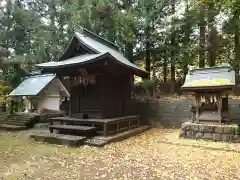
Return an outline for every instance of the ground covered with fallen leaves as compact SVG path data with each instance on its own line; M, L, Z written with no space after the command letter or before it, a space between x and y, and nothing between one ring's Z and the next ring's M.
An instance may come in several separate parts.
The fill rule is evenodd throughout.
M115 143L108 145L103 148L96 148L85 146L78 148L72 148L54 145L39 143L29 140L27 135L23 133L17 134L2 132L0 138L0 179L22 179L26 180L31 179L51 180L56 179L60 180L93 179L124 179L129 180L134 179L138 180L143 179L197 179L208 179L212 180L216 179L220 180L227 179L240 179L240 153L236 152L237 144L235 151L222 149L222 146L227 146L227 143L219 143L195 141L191 141L177 138L177 130L170 130L152 129L142 134L131 138L124 141ZM214 151L214 149L204 148L205 144L215 147L220 147ZM202 147L196 147L189 145L192 144L202 144ZM168 142L173 142L173 144L167 143Z

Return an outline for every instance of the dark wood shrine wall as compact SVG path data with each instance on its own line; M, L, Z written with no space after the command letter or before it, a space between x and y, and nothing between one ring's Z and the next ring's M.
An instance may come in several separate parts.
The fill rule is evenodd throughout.
M73 85L70 79L63 80L64 85L66 86L69 91L71 95L71 114L83 113L84 112L97 117L95 118L104 118L117 117L121 116L128 115L132 112L131 109L131 77L128 73L124 76L112 76L107 73L103 74L95 75L95 80L93 84L89 83L88 85L80 84Z

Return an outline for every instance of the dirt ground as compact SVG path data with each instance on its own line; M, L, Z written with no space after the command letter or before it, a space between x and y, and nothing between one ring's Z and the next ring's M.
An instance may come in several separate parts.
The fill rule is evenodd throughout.
M218 143L202 141L186 140L177 138L178 130L152 129L142 134L123 141L108 145L103 148L96 148L85 146L78 148L72 148L48 144L38 143L28 139L28 132L14 133L0 132L0 177L3 179L17 179L52 180L101 179L122 179L126 180L155 179L191 179L195 180L200 179L220 180L229 179L240 179L240 153L237 152L240 146L238 144L232 145L225 143ZM191 145L199 145L199 147L194 147ZM215 147L215 150L208 147Z

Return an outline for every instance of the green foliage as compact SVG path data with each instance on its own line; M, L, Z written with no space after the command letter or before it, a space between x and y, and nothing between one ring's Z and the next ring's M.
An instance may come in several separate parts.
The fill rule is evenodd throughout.
M78 30L82 26L91 30L117 44L126 56L132 61L143 62L147 60L146 64L151 65L152 77L161 79L163 74L165 79L169 79L169 64L172 63L171 73L176 73L176 77L181 77L186 74L188 65L198 65L199 61L198 57L200 52L205 56L203 60L207 62L208 58L206 55L209 48L214 50L216 54L216 64L227 62L236 66L240 50L238 42L236 40L239 35L240 30L239 23L240 1L236 0L175 0L171 1L167 0L122 0L118 1L114 0L81 0L74 1L52 0L38 1L40 0L24 0L20 1L6 1L5 5L0 5L0 46L7 50L3 52L0 47L0 62L13 59L21 62L21 67L18 69L12 67L4 71L8 83L11 87L15 87L21 80L21 77L25 75L22 69L33 70L34 64L48 61L55 60L66 46L74 31ZM201 36L208 35L207 27L210 21L218 29L217 38L204 41L199 44L200 35L198 27L203 26Z
M153 94L155 86L155 81L153 80L149 80L147 79L139 83L140 87L142 87L145 91L151 95Z

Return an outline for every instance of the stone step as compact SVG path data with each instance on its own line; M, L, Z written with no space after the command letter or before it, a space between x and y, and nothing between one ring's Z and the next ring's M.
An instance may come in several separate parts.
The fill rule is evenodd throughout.
M5 124L6 123L0 125L0 129L11 131L17 131L24 130L28 129L28 127L19 125L15 125Z
M84 142L84 144L91 146L97 147L101 147L105 146L108 142L108 141L102 139L98 139L94 138L93 139L89 139Z
M7 121L14 122L21 122L25 123L31 121L31 119L14 119L8 118Z
M145 131L149 129L149 126L142 126L126 131L113 135L109 136L96 136L92 138L85 141L85 144L90 146L101 147L102 147L107 144L114 142L121 141L128 138L144 132Z
M8 119L15 120L31 120L33 118L25 117L7 117Z
M86 140L86 137L80 136L67 135L59 134L49 133L45 132L47 133L37 133L30 136L30 138L31 138L37 141L46 142L52 144L64 145L68 146L77 147L83 145L85 140Z
M4 124L13 125L25 126L27 123L28 122L23 122L11 121L7 121L5 122L4 123Z
M50 133L51 131L52 133L54 129L60 131L60 133L69 134L74 134L83 135L88 137L92 136L96 134L96 129L97 131L96 127L86 126L70 125L66 125L57 124L49 126Z

